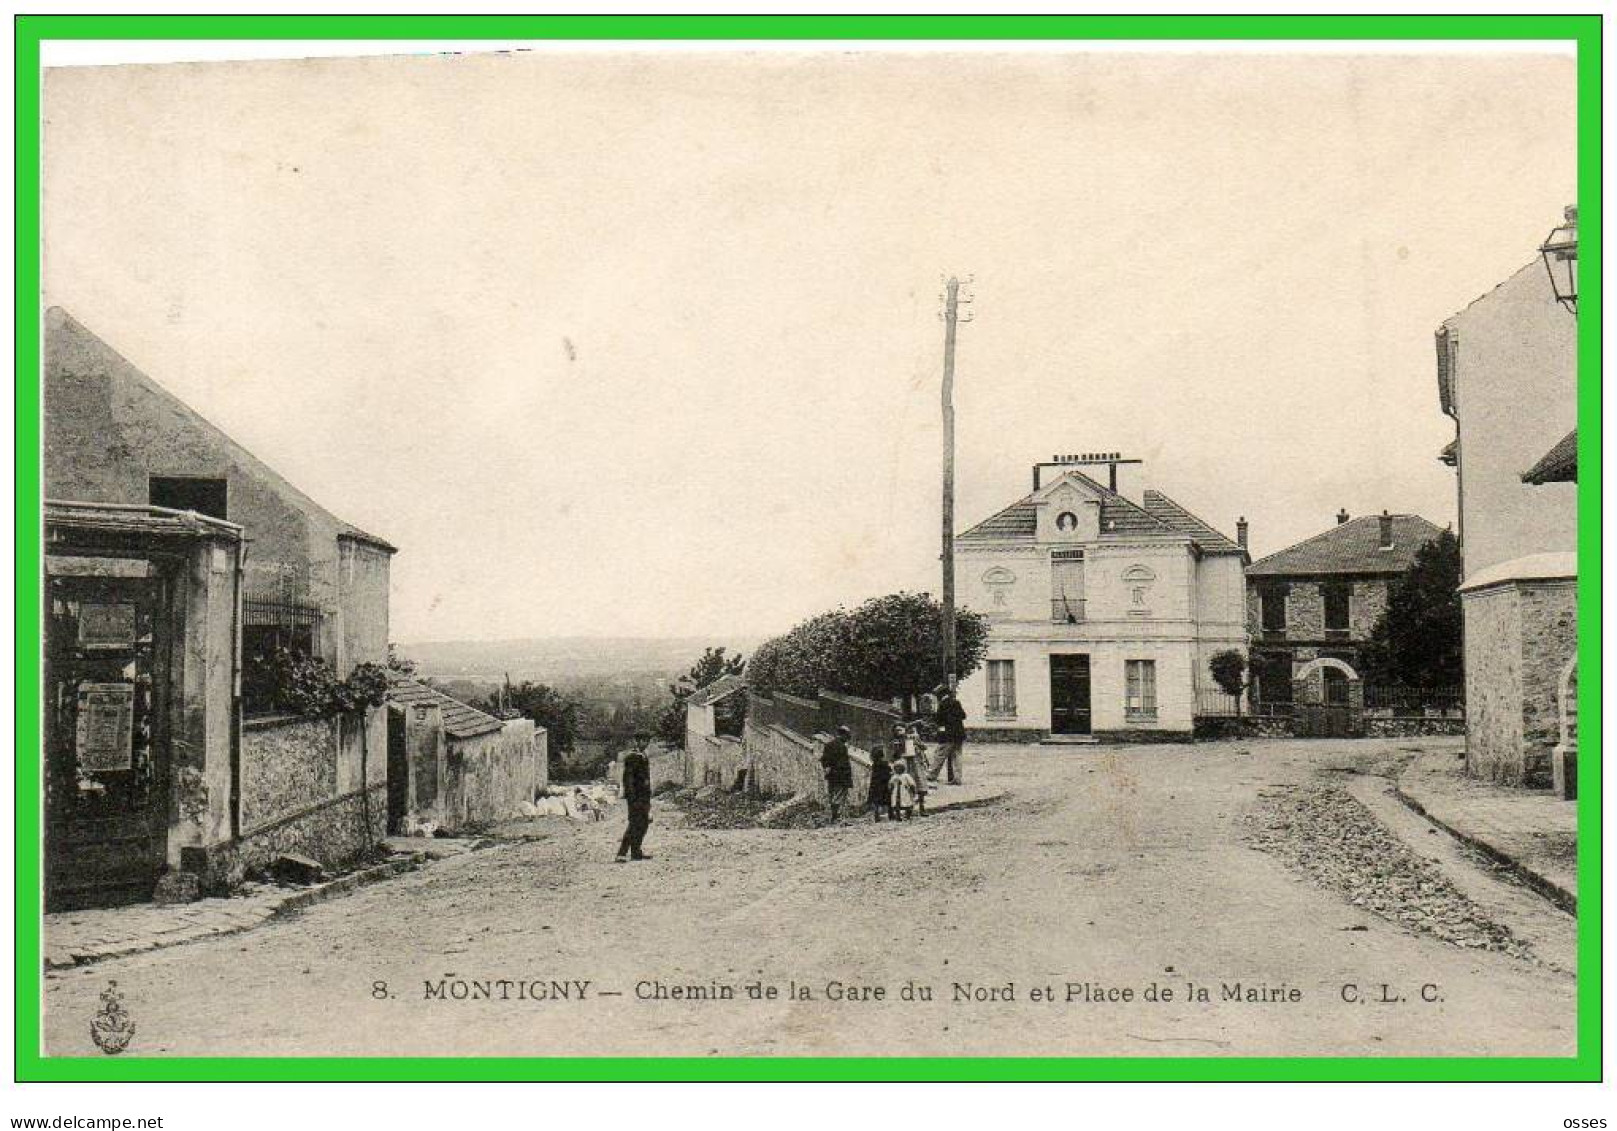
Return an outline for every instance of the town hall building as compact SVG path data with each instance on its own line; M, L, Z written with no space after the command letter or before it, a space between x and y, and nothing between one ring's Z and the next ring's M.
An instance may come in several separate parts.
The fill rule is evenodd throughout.
M973 733L979 738L1068 741L1149 741L1192 736L1197 687L1211 685L1207 662L1216 652L1232 648L1246 654L1245 579L1248 551L1159 491L1145 489L1142 461L1105 453L1062 457L1033 467L1033 492L956 537L956 563L960 602L988 616L991 634L984 664L961 683L959 695Z

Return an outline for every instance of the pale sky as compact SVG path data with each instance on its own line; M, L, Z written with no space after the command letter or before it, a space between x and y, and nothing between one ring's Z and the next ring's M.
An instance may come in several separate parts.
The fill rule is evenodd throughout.
M976 320L959 332L957 525L962 529L1028 492L1030 463L1061 451L1116 450L1146 459L1145 479L1229 534L1244 513L1259 557L1328 527L1337 508L1455 518L1454 477L1435 457L1453 431L1437 407L1432 336L1438 323L1528 262L1575 192L1575 64L1563 56L614 54L590 53L81 68L51 71L46 84L45 294L335 513L394 542L392 619L395 640L575 635L712 636L772 633L822 609L899 589L937 589L941 271L975 274Z

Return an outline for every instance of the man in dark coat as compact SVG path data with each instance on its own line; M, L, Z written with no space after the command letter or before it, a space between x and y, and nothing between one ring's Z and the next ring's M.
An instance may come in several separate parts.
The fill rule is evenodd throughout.
M616 861L622 863L629 859L638 861L652 859L642 851L643 840L651 822L651 790L649 761L645 753L650 735L638 732L634 737L634 747L624 760L622 774L622 795L628 804L628 824L619 846Z
M831 821L836 822L841 810L847 805L848 797L852 784L852 765L848 747L851 730L845 726L839 726L836 735L826 743L820 759L826 780Z
M963 747L966 736L965 723L966 713L954 694L947 687L939 689L939 702L934 720L940 745L936 759L928 775L935 781L943 769L947 767L949 784L960 785L962 776L961 767Z

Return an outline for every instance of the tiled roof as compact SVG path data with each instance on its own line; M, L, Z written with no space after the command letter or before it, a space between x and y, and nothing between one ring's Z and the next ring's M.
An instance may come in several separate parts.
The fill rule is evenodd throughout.
M746 687L745 677L738 675L726 675L695 691L686 701L687 706L706 706Z
M1144 491L1143 507L1108 489L1080 472L1070 471L1069 475L1095 490L1101 498L1100 524L1101 536L1176 535L1188 536L1206 553L1244 553L1242 548L1158 490ZM1032 541L1036 538L1037 509L1031 494L957 536L957 541Z
M407 707L420 706L436 706L441 709L446 733L454 738L470 738L500 730L504 724L498 719L415 680L396 674L389 674L388 701Z
M957 536L957 540L966 541L997 540L1004 539L1031 540L1035 537L1037 524L1036 519L1037 511L1030 496L1015 503Z
M1530 469L1521 475L1523 482L1536 485L1558 482L1575 482L1577 477L1577 430L1573 429Z
M1329 574L1374 574L1401 573L1411 566L1419 548L1442 533L1439 527L1417 515L1392 515L1393 547L1387 550L1381 549L1380 516L1372 515L1355 518L1260 560L1249 567L1248 576L1299 576Z
M1204 553L1226 553L1245 554L1244 548L1161 492L1147 489L1144 494L1145 509L1155 518L1178 531L1191 535Z

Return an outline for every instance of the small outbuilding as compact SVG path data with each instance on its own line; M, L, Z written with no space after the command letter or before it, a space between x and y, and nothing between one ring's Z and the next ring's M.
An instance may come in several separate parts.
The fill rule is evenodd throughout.
M453 831L518 816L548 782L548 734L525 716L503 719L470 706L418 680L395 674L390 680L387 715L388 831L397 834L421 833L429 828Z

